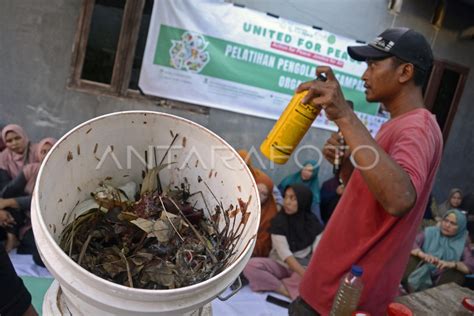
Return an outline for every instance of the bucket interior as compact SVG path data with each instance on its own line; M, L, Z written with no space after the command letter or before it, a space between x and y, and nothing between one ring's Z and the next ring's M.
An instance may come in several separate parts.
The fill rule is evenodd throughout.
M64 227L79 215L72 212L78 203L90 198L92 193L103 181L117 187L131 181L141 185L146 165L153 166L161 162L167 166L160 171L160 179L163 187L180 186L185 180L189 185L190 193L203 192L190 197L191 203L204 210L206 216L213 213L218 206L226 210L239 208L239 199L247 204L247 210L250 214L244 230L236 246L237 251L230 259L227 266L243 258L244 252L252 251L260 217L258 192L251 173L235 151L228 144L215 134L195 123L172 115L155 112L132 111L109 114L89 121L75 128L58 141L46 158L37 181L34 194L39 209L38 219L39 225L46 229L58 249L59 237ZM240 221L242 213L238 212L235 217L236 223ZM225 225L224 217L220 216L219 227ZM53 264L44 258L48 266Z

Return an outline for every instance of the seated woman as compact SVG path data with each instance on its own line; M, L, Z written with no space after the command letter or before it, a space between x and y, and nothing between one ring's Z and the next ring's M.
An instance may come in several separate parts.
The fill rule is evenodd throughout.
M257 257L266 257L269 255L271 248L271 239L268 230L270 227L270 223L277 213L277 206L272 192L274 185L270 177L260 170L252 166L248 152L244 150L239 150L238 153L246 163L252 174L253 175L258 188L261 206L261 214L256 243L252 256Z
M36 145L31 144L25 131L19 126L15 124L11 124L4 127L2 131L2 138L6 146L6 147L0 154L0 191L4 185L16 177L20 173L24 166L30 163L38 162L37 158L35 157Z
M472 192L463 196L462 202L460 208L465 211L467 212L467 221L468 219L467 227L469 235L470 235L471 241L474 241L474 193Z
M26 165L20 173L12 180L5 184L2 190L0 190L0 210L4 212L8 211L14 219L13 221L8 221L8 225L5 225L7 234L7 241L5 246L8 252L19 244L19 238L23 237L30 227L27 225L20 233L20 230L25 222L28 222L31 199L31 197L38 172L42 161L48 152L56 141L54 138L45 138L37 146L35 156L39 162ZM34 247L31 231L28 235L31 240L27 243ZM31 249L25 252L31 252Z
M298 287L310 258L317 235L322 232L322 227L315 217L311 212L312 194L309 188L301 184L296 184L288 186L284 192L284 203L283 210L277 214L271 223L270 231L272 242L272 249L269 258L251 258L244 270L244 275L248 279L250 286L253 291L273 291L294 299L299 295Z
M2 152L5 148L6 147L5 144L3 140L4 139L0 137L0 152ZM3 128L3 126L0 126L0 130L4 129Z
M308 160L303 164L303 168L299 171L284 178L280 183L278 187L282 194L287 186L295 184L302 184L308 187L311 191L313 195L313 201L311 207L311 212L316 216L318 220L321 224L323 223L320 212L320 192L318 176L319 168L317 161L313 160Z
M448 211L441 222L441 226L433 226L427 228L417 236L414 247L411 253L410 259L401 284L410 292L419 291L435 286L451 282L454 282L461 285L464 281L464 276L474 270L474 262L469 243L466 228L466 217L460 210L454 209Z
M329 220L341 197L344 190L344 185L339 182L339 177L335 176L324 182L321 188L320 193L320 208L321 218L324 224L327 224Z
M433 218L439 223L447 212L448 211L452 209L459 209L461 205L463 198L463 194L461 190L457 188L453 188L449 193L447 200L442 203L443 204L438 205L436 209L432 209Z
M280 211L283 207L283 197L281 193L276 185L273 185L273 189L272 194L276 204L277 210L278 211Z

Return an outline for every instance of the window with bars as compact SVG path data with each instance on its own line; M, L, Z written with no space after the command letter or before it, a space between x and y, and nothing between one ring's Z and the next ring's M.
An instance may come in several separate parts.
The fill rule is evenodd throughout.
M186 104L181 102L163 99L157 97L145 96L139 92L138 83L153 6L153 0L83 0L75 38L71 63L71 76L68 84L69 88L97 94L103 94L131 98L155 100L161 105L207 114L209 108L201 106Z

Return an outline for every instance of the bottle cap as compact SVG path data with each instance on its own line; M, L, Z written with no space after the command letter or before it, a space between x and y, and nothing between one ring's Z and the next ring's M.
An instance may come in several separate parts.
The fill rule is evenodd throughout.
M467 309L471 311L474 311L474 299L472 298L465 297L462 301L463 306Z
M389 316L413 316L413 312L406 306L400 303L391 303L388 305L387 314Z
M363 269L362 267L357 265L353 265L351 269L351 273L356 276L358 277L362 275L363 273Z

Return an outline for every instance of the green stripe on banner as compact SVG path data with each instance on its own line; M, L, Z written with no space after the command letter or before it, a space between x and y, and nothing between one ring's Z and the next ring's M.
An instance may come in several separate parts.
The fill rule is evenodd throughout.
M292 95L295 89L300 83L314 79L315 75L316 63L307 62L280 54L241 44L212 37L165 25L161 25L154 58L154 64L186 71L250 86L285 94ZM356 111L375 115L380 105L368 103L365 98L363 83L358 77L332 69L342 86L345 97L354 102ZM272 49L288 51L294 48L278 44Z

